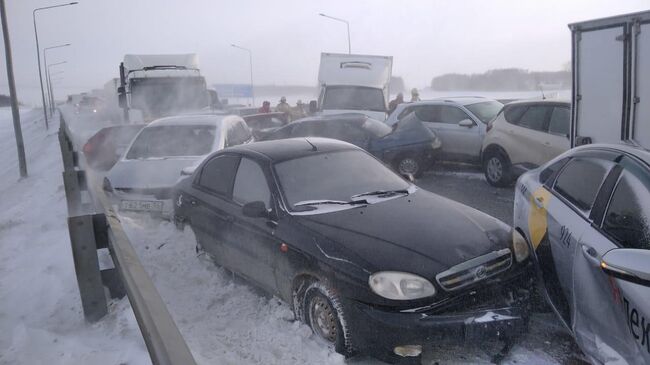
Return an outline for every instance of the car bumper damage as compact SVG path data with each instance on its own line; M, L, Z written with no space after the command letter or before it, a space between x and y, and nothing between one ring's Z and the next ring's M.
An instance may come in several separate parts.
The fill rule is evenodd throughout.
M519 278L508 283L500 283L484 286L480 289L469 290L453 298L448 298L432 305L420 308L401 310L379 307L353 300L347 300L347 310L349 314L349 324L357 336L355 346L380 358L392 362L411 359L419 360L426 345L444 341L461 342L473 342L488 339L498 339L506 341L517 337L526 331L528 322L528 301L532 284L528 281L531 276L522 274Z

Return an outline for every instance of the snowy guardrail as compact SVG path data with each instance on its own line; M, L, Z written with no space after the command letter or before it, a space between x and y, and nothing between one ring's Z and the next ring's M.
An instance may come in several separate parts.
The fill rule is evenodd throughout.
M59 139L64 168L63 177L68 209L68 224L76 274L85 318L92 323L98 321L108 313L107 299L104 290L105 284L109 289L111 297L123 297L126 293L132 307L153 364L194 365L196 363L187 345L154 285L141 263L121 224L119 217L115 212L107 197L101 189L90 191L85 172L79 168L79 158L73 142L72 134L65 120L65 112L60 109L60 118ZM98 249L108 248L115 268L100 270L98 254ZM84 191L89 192L88 199L84 199ZM93 201L98 202L98 207L94 206Z

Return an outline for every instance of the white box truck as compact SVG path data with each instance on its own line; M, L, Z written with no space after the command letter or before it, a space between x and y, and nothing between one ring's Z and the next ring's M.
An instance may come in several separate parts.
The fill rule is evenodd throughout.
M389 85L392 73L392 57L384 56L325 53L321 53L320 65L318 78L320 89L319 98L317 104L317 111L323 114L334 114L352 112L365 114L372 118L382 121L386 119L387 106L389 95Z
M138 55L128 53L119 67L120 85L118 89L118 98L119 106L123 108L127 119L135 113L129 112L134 110L140 113L145 121L186 111L201 109L210 106L211 97L206 85L205 78L201 76L198 64L197 54Z
M572 33L572 65L573 73L571 147L592 143L606 143L626 141L639 145L645 148L650 148L650 11L641 12L570 24L569 27Z

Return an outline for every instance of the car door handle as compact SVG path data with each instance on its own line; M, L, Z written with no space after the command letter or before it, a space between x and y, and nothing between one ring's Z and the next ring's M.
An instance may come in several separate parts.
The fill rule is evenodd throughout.
M194 206L197 205L197 201L195 200L190 200L190 204Z
M540 196L536 196L534 199L535 205L539 208L541 209L544 208L544 198Z
M581 245L583 255L592 265L596 266L600 266L600 260L598 256L598 252L592 247L588 245L584 244Z

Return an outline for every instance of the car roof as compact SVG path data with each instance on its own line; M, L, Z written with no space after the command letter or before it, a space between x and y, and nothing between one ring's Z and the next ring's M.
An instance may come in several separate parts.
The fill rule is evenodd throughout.
M261 155L271 162L274 163L310 155L316 152L331 152L347 150L361 150L361 149L349 143L334 139L314 137L291 138L287 139L257 142L235 146L225 149L224 152L230 151L246 155Z
M495 101L498 100L477 96L455 96L453 97L439 97L431 99L418 101L417 102L405 103L404 105L408 106L417 105L434 105L445 104L460 105L464 106L482 102Z
M145 128L161 126L172 126L197 125L216 126L218 127L225 123L231 123L238 120L244 121L239 116L233 115L182 115L178 116L165 117L155 120L147 125Z
M571 151L585 151L602 149L606 149L615 150L634 156L643 161L650 166L650 151L647 149L631 142L626 142L622 141L619 143L602 143L590 144L577 147Z
M291 123L309 122L322 121L345 122L350 122L357 123L361 124L367 120L375 120L362 113L342 113L340 114L332 114L312 116L307 117L296 120Z
M545 99L541 100L537 99L533 100L529 99L522 100L518 100L507 103L507 106L522 105L556 105L560 104L570 106L571 102L566 100L560 99Z

